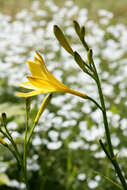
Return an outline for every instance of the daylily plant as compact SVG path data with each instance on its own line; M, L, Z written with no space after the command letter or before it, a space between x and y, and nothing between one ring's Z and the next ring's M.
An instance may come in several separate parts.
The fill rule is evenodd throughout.
M52 92L58 92L69 93L91 101L101 110L103 118L106 138L106 144L100 138L99 142L101 146L107 157L113 166L121 182L122 186L108 178L106 178L120 189L127 190L127 185L126 181L125 176L122 171L117 160L117 153L115 156L114 149L111 139L110 130L108 122L106 109L104 97L102 89L100 80L98 74L95 63L94 63L92 50L89 47L85 40L85 28L80 26L75 20L74 23L74 27L77 34L82 44L86 51L88 60L87 62L84 61L78 52L74 52L68 42L63 33L59 27L55 25L54 28L54 33L61 46L72 56L83 72L89 75L95 81L97 85L100 103L96 102L93 98L88 96L85 94L71 89L58 80L50 73L45 64L43 59L39 53L35 51L36 55L33 61L27 61L32 76L27 76L28 82L21 82L20 86L27 89L32 90L32 91L25 93L18 93L17 96L24 97L26 98L26 123L24 140L24 144L23 157L20 153L17 146L12 137L11 134L7 128L7 120L5 112L2 115L2 124L5 130L0 129L0 131L4 137L8 138L12 146L11 148L4 140L0 138L0 143L10 150L15 157L19 165L22 169L24 176L24 181L26 185L26 190L30 190L27 175L27 159L30 141L34 131L35 126L38 122L41 115L50 101L52 96ZM44 99L36 116L31 126L29 127L30 102L28 97L34 96L39 94L43 94L48 92L48 95Z
M54 77L48 70L45 64L43 59L40 54L36 51L36 56L34 56L34 61L30 61L30 60L27 61L29 68L29 69L32 74L32 76L27 76L27 80L28 78L29 82L23 82L19 85L22 87L27 89L31 89L33 91L26 93L20 93L16 94L17 96L24 97L29 97L34 96L40 94L52 92L61 92L73 94L79 96L83 98L88 98L88 96L87 95L71 89L69 88L61 82Z

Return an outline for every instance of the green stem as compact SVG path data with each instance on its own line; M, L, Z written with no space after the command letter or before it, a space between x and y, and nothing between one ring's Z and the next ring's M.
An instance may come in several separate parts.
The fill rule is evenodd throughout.
M28 182L27 176L27 172L26 168L23 167L24 178L26 186L26 189L29 190L30 190L30 188Z
M115 157L115 156L111 158L103 143L101 139L100 138L99 142L108 159L110 160L114 167L117 173L122 184L124 189L126 190L127 189L127 185L123 176L121 172L121 170L119 166Z
M7 144L1 144L8 149L13 155L15 158L17 162L19 167L21 166L20 163L20 161L19 161L15 151Z
M36 123L34 122L30 130L29 136L27 142L27 147L28 147L33 133L34 129L36 125Z
M101 139L99 139L99 142L102 148L106 155L108 159L112 162L112 160L108 152L103 143Z
M114 185L118 188L122 190L123 190L123 187L108 177L97 171L93 171L94 173L101 176Z
M106 135L108 146L108 147L110 154L111 157L114 157L113 147L112 146L110 134L108 123L107 118L106 110L105 106L104 99L100 83L99 78L97 83L98 89L100 100L103 110L102 112L104 124Z
M127 185L124 177L123 176L123 175L120 168L116 159L113 159L112 162L117 173L122 185L125 190L127 190Z
M103 110L103 108L92 98L88 96L88 99L92 101L102 112Z
M24 176L26 187L27 190L31 189L29 187L27 176L27 140L28 126L28 122L29 112L26 105L26 124L25 131L24 146L23 161L23 168Z
M83 45L87 52L89 51L89 48L85 40L83 38L81 41Z
M111 139L108 123L107 117L105 104L104 100L104 96L103 95L100 81L98 75L93 59L92 57L91 63L92 67L93 65L92 72L94 72L94 77L91 78L95 79L98 89L100 101L101 102L101 106L99 105L98 107L98 103L94 102L94 100L93 99L89 97L89 101L90 100L95 103L97 107L101 108L102 113L103 117L104 124L106 136L109 152L108 154L108 152L105 148L105 147L102 142L101 145L104 151L109 159L113 165L117 174L118 174L118 176L124 189L127 190L127 185L125 179L122 174L121 170L114 155L113 148L112 144ZM89 51L89 47L83 38L81 41L83 45L87 52Z
M92 98L88 96L87 95L77 91L70 89L69 89L68 93L78 96L84 99L89 99L90 100L95 104L96 104L97 107L102 110L102 107Z
M19 152L17 146L14 141L10 133L7 128L7 126L5 126L6 134L7 132L8 137L10 140L13 146L18 158L20 161L21 162L22 162L20 153Z
M92 58L92 63L94 70L96 81L95 79L98 89L99 97L100 99L102 110L101 109L102 112L104 124L106 135L108 146L108 147L110 154L111 157L114 157L113 147L112 146L110 134L108 123L107 118L106 109L105 105L104 98L102 91L100 80L93 60Z
M13 138L11 136L11 134L10 136L7 132L7 135L1 128L0 132L10 141L12 145L14 150L11 150L13 149L8 146L6 146L13 154L15 157L17 161L18 165L20 165L21 167L22 163L22 162L20 154L14 141L13 142Z
M93 63L95 70L95 74L97 79L96 81L98 88L99 95L102 108L103 108L102 112L104 124L105 130L107 141L109 151L110 155L109 153L110 157L110 160L112 163L115 169L116 173L117 173L122 185L125 190L127 190L127 185L123 175L119 166L116 159L114 159L115 155L114 157L113 147L112 145L110 133L108 123L107 117L105 104L104 100L104 96L103 95L101 86L97 71L96 72L96 68L94 64L95 63ZM106 154L108 158L109 158L107 154Z

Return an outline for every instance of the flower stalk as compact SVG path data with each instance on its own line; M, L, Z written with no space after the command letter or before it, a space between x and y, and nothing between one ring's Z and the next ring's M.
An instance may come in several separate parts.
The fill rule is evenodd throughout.
M13 139L7 127L7 118L6 113L2 113L2 124L5 130L4 131L1 127L0 129L0 133L2 133L4 137L6 137L10 142L13 148L13 150L6 142L4 143L6 144L2 143L2 139L1 138L1 143L4 145L6 145L4 146L10 150L8 151L12 151L11 152L15 157L17 161L19 167L21 167L22 163L21 156L18 149L16 144Z
M94 79L96 83L98 88L98 92L101 105L101 106L93 99L92 98L87 96L87 97L90 101L94 102L97 107L102 111L103 118L105 131L106 137L106 141L108 146L108 150L107 151L101 140L100 143L100 144L105 153L107 157L111 162L114 167L117 174L119 178L124 189L127 190L127 185L124 177L117 161L114 154L113 147L111 140L111 137L108 123L106 111L105 103L100 80L97 72L96 67L93 60L93 55L92 51L89 47L85 40L85 29L84 27L80 27L76 20L73 22L76 33L80 40L87 53L88 63L84 62L80 56L77 52L74 52L74 55L72 54L73 57L76 62L82 70L82 71L90 76ZM58 37L61 31L58 26L57 28L59 29L57 33L55 33L57 39L65 50L67 51L67 50ZM65 36L64 37L65 39ZM83 96L82 97L83 99Z
M23 160L23 166L24 178L27 190L30 190L29 184L28 184L27 169L27 152L28 154L27 149L27 137L28 131L29 121L30 107L30 101L27 97L25 100L26 104L26 123L25 132L24 145Z
M111 162L114 167L115 170L119 178L124 189L127 190L127 184L120 168L118 163L116 159L114 159L115 157L113 149L113 145L112 145L110 132L108 122L106 110L104 98L101 86L100 80L94 63L92 55L92 50L90 54L88 54L88 59L89 63L93 66L93 69L92 69L94 73L96 81L95 79L95 81L97 85L98 89L99 96L101 104L102 110L101 110L102 112L104 124L105 131L107 142L108 148L108 152L106 149L103 143L102 142L101 140L100 143L100 144L105 153L107 157ZM86 48L87 53L88 52L90 51L89 48Z

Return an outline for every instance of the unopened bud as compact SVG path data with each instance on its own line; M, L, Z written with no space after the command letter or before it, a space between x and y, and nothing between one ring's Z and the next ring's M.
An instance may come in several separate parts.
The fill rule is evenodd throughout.
M2 125L5 126L7 125L7 118L6 113L2 113Z
M37 124L40 117L44 111L48 104L52 96L52 94L48 94L44 99L42 103L38 112L34 121L35 124Z
M92 62L92 58L93 54L92 49L89 49L89 50L87 54L89 64L93 63Z
M81 35L81 32L80 27L77 21L73 21L73 24L76 32L80 39Z
M73 56L74 55L73 51L65 37L63 33L60 28L56 25L54 25L54 33L61 46L69 53Z
M79 66L84 72L87 72L87 70L85 66L85 62L84 62L79 54L75 51L74 54L74 58L76 62Z
M85 34L85 29L84 25L81 29L81 40L84 40Z

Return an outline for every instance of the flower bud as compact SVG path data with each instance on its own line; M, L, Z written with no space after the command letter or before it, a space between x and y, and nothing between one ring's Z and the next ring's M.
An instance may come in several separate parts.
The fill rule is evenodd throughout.
M2 125L5 126L7 125L7 118L6 113L2 113Z
M74 55L73 51L65 37L63 33L60 28L56 25L54 27L54 33L61 46L69 53L73 56Z
M85 29L84 25L81 29L81 41L83 41L85 36Z
M34 122L36 125L38 122L40 117L44 111L50 100L52 96L52 94L48 94L44 99L37 114L35 119Z
M74 58L76 62L79 66L84 72L87 72L87 70L85 66L85 62L84 62L79 54L75 51L74 54Z
M81 30L79 25L77 21L73 21L73 24L76 32L80 39L81 35Z
M92 49L89 49L88 53L87 54L89 64L92 64L92 55L93 57Z

